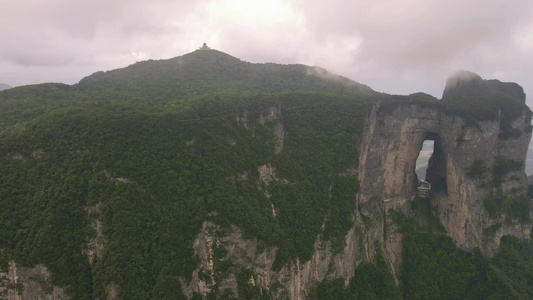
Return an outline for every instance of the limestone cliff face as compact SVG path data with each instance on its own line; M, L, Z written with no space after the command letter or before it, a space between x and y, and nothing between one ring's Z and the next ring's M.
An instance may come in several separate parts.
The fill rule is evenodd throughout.
M279 268L274 267L279 248L272 247L257 239L245 238L242 229L233 225L228 228L223 228L210 221L203 222L201 230L193 242L194 255L198 258L197 268L192 272L190 279L180 278L181 288L187 298L191 299L196 294L205 299L211 294L224 295L230 298L245 298L241 290L249 289L273 299L306 299L311 288L319 282L328 279L344 278L346 285L354 275L355 269L360 262L371 260L374 254L374 243L369 243L364 234L365 227L359 216L354 211L355 225L345 236L344 248L340 251L334 252L329 241L324 240L322 234L318 235L313 246L313 253L310 260L304 261L297 259ZM261 115L259 121L261 125L272 121L275 139L274 155L282 152L285 130L280 118L280 109L272 106L266 116ZM275 167L270 164L258 166L259 185L267 198L270 198L269 185L273 182L286 185L294 184L286 179L277 176ZM349 169L340 175L351 176L357 173L356 169ZM271 204L274 218L278 208ZM241 118L238 122L246 122Z
M275 299L306 299L312 286L326 279L344 278L346 284L350 281L358 264L363 261L372 261L379 247L396 279L402 263L402 234L395 232L396 226L388 216L389 209L395 209L409 215L411 202L416 198L417 177L414 168L424 140L434 140L434 152L429 163L426 180L433 184L429 199L433 213L441 222L446 232L461 249L470 250L478 247L485 256L492 257L498 250L502 235L513 235L521 239L529 239L531 226L528 218L520 219L498 203L496 212L490 208L490 203L518 202L526 197L527 183L523 165L531 135L531 118L529 109L524 105L509 118L509 111L496 108L490 118L474 117L458 112L454 104L448 105L442 100L412 96L396 101L385 100L375 104L369 114L360 152L358 175L361 188L357 198L357 210L353 212L354 226L345 237L345 248L339 253L333 253L329 242L317 235L310 261L293 261L278 269L273 266L278 251L277 247L268 247L258 239L246 239L238 226L224 229L211 222L205 221L193 245L199 263L190 280L181 278L182 289L189 299L196 293L205 298L211 293L239 298L243 284ZM453 87L476 92L502 90L501 95L519 103L524 100L518 86L492 81L486 82L476 74L448 81L445 94L457 97L464 95ZM292 183L276 176L275 169L269 164L257 167L263 186L267 188L271 181L286 184ZM232 264L240 272L220 274L218 267L221 262ZM246 278L238 278L244 269L248 274ZM476 106L472 104L470 114L476 114ZM276 217L276 207L272 214Z
M198 268L193 272L190 282L180 277L181 286L185 296L190 300L195 292L205 298L211 293L239 298L239 289L243 289L245 285L256 290L261 294L269 295L275 299L306 299L309 291L313 285L325 279L345 278L347 284L349 280L353 276L355 268L361 261L369 259L365 255L365 241L352 230L345 236L345 248L339 253L333 254L329 243L322 240L320 235L314 245L315 250L310 261L303 261L297 260L284 266L277 271L273 266L278 248L265 246L263 242L256 239L245 239L240 229L234 225L229 229L223 229L211 222L204 222L202 229L194 241L194 251L199 260ZM232 272L219 273L219 265L228 263L233 265L235 270L241 269L238 273L248 273L245 282L238 282L237 275ZM217 257L216 252L220 252L221 248L223 255Z
M49 300L70 299L70 298L61 287L53 286L50 282L50 273L45 266L37 265L31 268L22 267L11 261L6 272L0 272L0 298L11 300L36 299Z
M272 299L307 299L309 291L321 281L341 278L347 286L360 262L373 260L378 250L382 253L397 280L402 262L402 233L395 232L396 226L388 215L390 208L409 215L411 203L416 197L416 161L425 140L434 140L434 152L429 162L426 180L433 184L429 199L434 215L439 219L448 235L463 249L470 250L478 247L485 256L492 257L498 250L502 235L513 235L521 239L528 239L531 231L531 212L517 214L513 207L530 209L526 196L527 180L524 171L524 163L531 134L531 111L525 106L523 90L517 85L484 80L472 73L462 73L449 80L442 101L414 95L394 100L384 99L373 104L367 119L359 154L359 167L349 166L337 176L359 176L360 190L355 200L357 207L351 215L354 224L344 237L344 247L333 251L330 241L323 237L324 225L314 241L311 258L305 261L295 259L282 266L274 266L279 249L255 238L247 237L243 229L233 225L220 226L210 218L218 213L211 211L191 245L194 252L196 268L190 275L177 278L185 298L246 298L246 291L264 295ZM47 268L41 265L25 268L10 262L8 271L0 274L0 290L10 299L69 299L62 288L51 286ZM95 260L100 258L107 244L100 222L100 203L86 209L96 235L88 241L84 252L91 266ZM284 152L285 139L290 133L282 120L280 107L272 107L257 120L260 125L268 124L275 138L273 156ZM266 162L257 168L257 187L270 200L269 186L275 184L290 185L294 183L277 175L274 164ZM106 299L116 299L121 287L110 281L105 288ZM236 121L253 131L255 126L247 112L236 115ZM245 172L226 179L232 182L248 180L249 173ZM128 184L133 182L125 178L113 178L106 173L108 180ZM274 219L281 209L269 202ZM195 138L184 142L189 146L195 143ZM229 144L236 145L236 141L228 139ZM483 100L488 96L488 102L483 107Z
M509 111L495 109L496 117L484 119L476 116L476 106L472 105L471 110L465 113L456 113L453 109L457 102L451 103L445 98L440 104L438 100L417 101L413 99L405 99L391 103L384 102L376 104L370 114L361 152L359 179L361 183L361 193L358 200L361 213L372 217L376 214L366 210L367 207L377 207L381 213L392 208L408 213L411 200L415 199L417 178L415 172L415 164L424 140L434 140L434 152L428 165L427 180L433 185L430 201L434 213L444 226L448 235L464 250L479 247L485 256L493 256L498 249L501 235L513 235L523 239L529 239L531 224L526 219L519 220L510 212L503 209L496 211L486 207L492 203L502 209L503 202L524 201L527 188L527 181L524 171L524 164L531 135L530 110L523 104L510 118ZM476 75L448 82L472 93L466 96L448 85L445 94L467 97L477 97L482 101L486 92L501 89L495 95L507 101L523 102L520 91L516 86L492 81L487 83ZM378 231L374 239L380 240ZM470 84L474 84L475 88L470 89Z

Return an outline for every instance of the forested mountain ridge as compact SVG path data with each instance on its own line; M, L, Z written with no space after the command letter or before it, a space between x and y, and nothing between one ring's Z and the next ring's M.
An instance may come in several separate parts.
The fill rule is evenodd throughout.
M288 91L337 91L347 89L362 93L371 94L375 92L367 86L355 82L346 78L332 74L321 68L302 65L280 65L271 63L259 64L246 63L221 51L211 50L198 50L182 56L166 60L152 60L139 62L125 68L104 72L98 72L81 80L76 88L82 90L118 90L133 98L145 100L146 95L153 100L160 100L179 99L208 93L239 92L248 91L262 93Z
M84 103L94 103L138 105L149 109L158 109L164 106L187 106L190 101L195 102L198 98L207 95L223 95L273 93L293 91L310 92L328 92L367 95L376 95L377 93L367 86L329 72L319 67L311 67L302 65L256 64L245 62L219 51L212 49L208 50L198 50L185 55L170 59L142 61L121 69L97 72L84 78L77 84L71 86L59 83L48 83L14 88L0 94L4 113L0 121L8 124L24 120L54 109ZM32 101L38 97L40 101Z
M478 250L461 251L445 233L427 199L409 198L407 206L387 208L383 197L361 202L368 194L361 172L369 120L377 106L383 114L405 106L446 107L446 114L479 109L476 105L443 104L427 95L393 96L375 92L368 87L317 68L299 65L249 64L215 50L199 50L174 59L140 62L126 68L92 74L74 85L46 84L14 88L0 92L0 170L0 263L3 293L12 298L18 293L27 298L48 295L54 299L173 299L180 298L331 299L348 298L365 299L458 298L478 299L506 295L527 298L533 294L526 280L531 277L532 251L530 242L504 236L499 254L493 259L484 258ZM529 212L529 202L507 199L493 208L493 237L512 225L530 227L526 214L513 215L515 202ZM522 123L531 111L512 96L514 110L525 113L510 116L511 128L496 126L498 132L510 133L510 141L528 138ZM470 129L498 120L498 101L481 116L469 118ZM523 171L513 160L503 174L489 175L502 183ZM482 165L481 174L493 172L492 165ZM377 127L375 133L386 138L388 133ZM520 185L512 186L520 195Z

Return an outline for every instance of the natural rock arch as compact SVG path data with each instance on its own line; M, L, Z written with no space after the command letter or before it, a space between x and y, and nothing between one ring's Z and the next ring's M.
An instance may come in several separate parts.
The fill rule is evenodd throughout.
M464 250L479 247L486 256L493 256L499 247L499 241L502 235L514 235L522 239L528 239L532 226L526 222L509 222L510 215L505 212L491 213L484 206L485 201L491 197L514 197L522 200L527 189L527 179L524 172L524 164L531 135L531 113L524 103L511 119L502 108L493 114L497 117L472 121L467 113L452 109L442 100L423 100L406 97L398 100L385 100L375 104L370 113L361 148L359 175L361 190L358 200L359 214L373 218L377 214L383 215L390 208L409 213L409 207L416 194L416 160L425 140L434 140L434 151L428 165L427 176L432 186L431 201L433 212L443 225L448 235ZM476 90L482 92L475 101L487 96L483 91L499 91L488 96L509 97L511 101L522 101L516 87L509 88L509 84L483 80L473 76ZM494 174L502 160L517 165L522 163L522 167L507 171L502 175L506 180L496 180ZM479 177L472 173L473 166L481 163L486 168ZM386 226L382 224L369 231L377 239ZM499 229L489 235L485 230L492 226ZM447 93L459 93L447 85ZM464 89L466 84L453 83ZM476 116L476 110L467 112ZM481 106L480 113L486 113Z

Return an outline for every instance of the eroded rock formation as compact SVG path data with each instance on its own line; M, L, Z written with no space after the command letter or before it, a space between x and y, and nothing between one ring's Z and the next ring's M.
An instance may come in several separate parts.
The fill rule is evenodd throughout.
M360 213L372 218L391 208L408 213L410 203L415 197L417 180L415 170L416 160L425 140L434 140L434 152L430 160L427 172L427 179L433 186L430 199L433 211L445 228L446 232L461 248L469 250L478 247L485 256L492 256L497 252L501 235L513 235L523 239L529 239L531 227L527 213L520 215L518 207L526 201L527 180L524 171L524 164L531 135L531 112L524 103L525 96L521 87L515 84L484 80L472 73L462 72L449 79L442 100L426 98L421 100L419 94L389 102L381 102L374 106L369 117L361 152L359 177L362 189L358 202ZM376 231L375 239L379 239L379 231Z
M391 99L385 95L383 101L375 102L368 116L359 154L359 167L347 166L338 176L358 176L361 188L355 200L357 208L352 214L353 226L345 233L341 248L334 250L331 242L320 232L316 237L309 260L294 259L281 266L274 266L279 248L245 234L245 230L234 225L222 226L210 220L204 221L191 246L196 260L195 268L190 275L177 277L185 298L220 296L231 298L245 298L246 289L276 299L307 299L310 290L322 281L342 278L346 286L355 275L355 268L363 261L373 261L380 249L396 280L402 265L402 233L398 232L388 213L392 208L409 216L411 203L416 197L416 161L425 140L434 140L434 151L429 163L426 180L431 183L432 189L429 196L432 212L444 226L445 234L450 236L460 248L468 250L479 248L485 256L492 257L498 250L502 235L513 235L521 239L529 239L531 230L531 217L526 195L527 180L524 171L524 163L531 134L531 111L525 105L525 96L521 87L515 84L484 80L474 73L462 72L449 79L442 100L419 94ZM51 285L48 271L45 266L21 267L10 261L8 272L0 273L0 293L5 292L9 299L67 299L63 288ZM99 204L86 208L95 236L87 240L87 246L83 253L87 256L91 266L101 257L106 245ZM281 154L287 146L284 139L291 133L281 117L281 107L272 106L257 122L262 125L268 124L275 139L273 155ZM275 184L290 185L295 183L278 175L272 163L257 166L258 189L264 192L267 199L271 197L269 189ZM105 293L107 300L119 297L121 286L112 281L106 283ZM254 123L248 113L236 114L236 121L253 130ZM244 172L225 178L234 183L249 180L251 172ZM135 183L127 178L114 178L105 172L106 179L118 183ZM270 202L272 217L276 218L280 209ZM198 141L193 138L183 141L188 146L193 146ZM228 142L235 147L239 145L236 140L228 138ZM26 159L20 155L12 159Z
M344 278L347 284L354 275L354 269L362 261L372 261L379 247L396 278L402 264L402 233L395 232L396 226L388 215L388 210L393 209L409 215L411 203L416 197L416 161L425 140L434 140L434 151L429 163L426 180L433 186L429 196L432 212L445 228L444 234L449 235L460 248L467 250L479 248L485 256L492 257L498 250L502 235L513 235L521 239L528 239L531 231L529 211L518 213L513 207L529 207L526 196L527 182L524 170L524 163L531 135L531 112L525 104L525 96L521 87L515 84L483 80L476 74L464 72L455 75L448 80L443 99L438 100L428 95L418 94L375 103L369 115L361 147L358 173L361 190L356 200L358 209L354 213L354 226L345 237L345 248L340 253L332 254L329 243L318 236L314 246L314 253L310 261L295 260L277 271L272 267L278 248L259 247L260 241L243 239L239 228L232 226L232 232L224 233L213 223L205 223L194 244L195 254L202 260L189 283L182 280L183 289L190 298L194 292L204 296L217 285L211 280L213 272L213 247L223 247L226 251L224 257L219 259L233 263L251 271L249 281L264 293L268 293L276 298L305 299L312 285L325 279ZM219 291L238 297L237 279L228 275L218 286ZM266 187L269 180L275 180L274 170L269 166L260 166L259 171ZM198 273L209 274L202 279L198 277Z
M4 299L12 300L35 299L51 300L70 299L70 298L61 287L53 286L50 282L50 273L46 267L42 265L37 265L31 268L23 267L18 265L13 261L9 261L7 272L0 272L0 296L5 297Z

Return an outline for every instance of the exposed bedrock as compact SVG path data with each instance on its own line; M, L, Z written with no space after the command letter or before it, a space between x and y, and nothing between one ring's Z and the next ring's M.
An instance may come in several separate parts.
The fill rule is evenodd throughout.
M358 200L360 214L372 217L377 213L382 214L391 208L409 213L410 202L415 198L417 178L415 171L416 160L425 140L434 140L434 152L429 162L426 179L432 186L430 201L433 213L440 221L448 234L460 248L470 250L478 247L485 256L491 257L498 251L500 238L504 235L513 235L521 239L528 239L531 231L530 216L530 203L526 196L527 180L524 170L524 164L531 135L531 112L524 102L525 96L520 86L493 80L484 80L472 73L463 72L459 75L470 75L448 80L443 100L410 97L377 103L370 112L361 150L359 179L361 183L361 191ZM375 235L383 234L378 230Z

